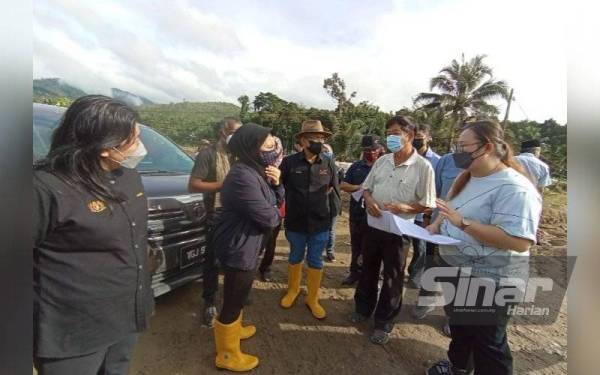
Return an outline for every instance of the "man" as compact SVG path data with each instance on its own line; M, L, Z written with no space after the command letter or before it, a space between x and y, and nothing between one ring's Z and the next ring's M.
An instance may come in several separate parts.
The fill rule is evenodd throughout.
M329 238L326 247L326 251L325 260L329 262L335 262L335 253L336 225L338 216L341 214L342 204L339 190L333 190L330 194L330 205L331 209L334 214L329 232ZM343 169L336 167L335 162L334 155L332 146L328 144L323 144L323 155L331 159L336 168L337 172L338 184L340 184L343 179L344 175Z
M288 272L288 291L281 301L281 307L290 308L295 301L300 291L300 283L302 272L302 263L306 255L308 265L307 274L307 287L308 291L305 302L314 317L318 319L326 318L326 312L318 302L318 294L322 277L323 260L322 256L328 240L333 213L330 206L329 196L332 191L338 187L335 165L332 160L322 155L324 139L332 134L325 130L319 120L305 120L301 126L301 131L295 135L304 151L284 157L281 167L281 180L285 188L286 216L284 223L285 233L290 245Z
M367 226L367 215L364 207L362 195L357 201L353 196L350 200L349 219L351 250L351 255L350 274L342 281L342 285L352 285L359 280L361 272L361 250L362 242ZM362 159L353 163L345 174L344 181L340 184L340 189L348 193L353 193L360 190L362 184L371 170L372 166L383 152L383 148L380 143L380 138L376 135L364 135L361 141L362 155Z
M541 150L541 144L539 140L536 139L532 140L528 140L521 143L521 150L520 155L516 156L516 158L521 164L540 193L543 194L544 188L552 184L549 168L547 164L540 160Z
M412 238L413 254L411 261L408 267L409 281L413 288L420 289L420 279L425 267L425 263L427 254L433 254L433 250L434 244L416 238ZM440 156L428 146L432 139L429 125L425 124L418 124L413 142L413 146L421 156L428 160L435 171L435 169ZM415 217L415 224L425 228L430 222L432 212L428 209L425 213L419 214Z
M220 124L217 143L198 152L188 185L188 190L192 193L204 193L204 203L207 215L207 249L206 258L203 268L203 276L204 322L208 327L212 327L214 318L218 315L215 303L215 299L218 288L218 275L219 271L214 249L211 245L211 237L221 205L219 193L223 182L230 169L230 156L227 150L227 140L242 124L237 118L227 117Z
M435 206L434 172L430 163L419 154L412 145L415 134L416 126L410 118L403 116L394 116L386 122L386 144L391 153L380 157L373 166L363 185L363 195L367 212L370 216L381 217L381 211L385 210L408 220L414 220L415 215ZM374 313L375 329L370 338L372 343L382 345L389 341L389 335L393 328L394 322L401 309L405 260L405 243L403 237L367 226L362 248L363 264L363 271L357 287L354 299L356 307L351 319L355 323L366 320ZM378 297L379 272L382 261L384 269L383 285Z

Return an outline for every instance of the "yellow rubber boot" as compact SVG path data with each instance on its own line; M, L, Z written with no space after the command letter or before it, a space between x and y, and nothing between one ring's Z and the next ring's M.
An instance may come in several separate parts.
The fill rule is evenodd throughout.
M307 296L305 300L305 304L309 307L314 317L318 319L323 319L326 317L326 313L322 306L319 303L318 297L322 276L323 270L309 267L307 271L307 290L308 288Z
M289 308L292 306L300 292L300 284L302 273L302 262L294 265L290 264L288 266L288 290L285 296L281 299L281 303L280 303L283 308Z
M240 340L241 339L247 339L253 336L256 332L256 327L253 325L248 325L246 326L241 326ZM243 310L240 314L240 321L244 320L243 319Z
M241 321L241 313L237 320L229 324L223 324L216 318L214 325L215 342L217 354L215 360L216 367L220 369L225 369L236 372L242 372L251 370L257 367L259 363L259 359L254 356L245 354L241 352L240 347Z

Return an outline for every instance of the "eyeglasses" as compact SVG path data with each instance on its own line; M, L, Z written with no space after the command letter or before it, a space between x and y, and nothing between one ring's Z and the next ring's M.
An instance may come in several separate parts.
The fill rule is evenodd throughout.
M476 143L466 144L457 144L456 147L456 151L459 152L463 152L465 147L467 147L475 145L480 145L483 143L479 142L474 142Z

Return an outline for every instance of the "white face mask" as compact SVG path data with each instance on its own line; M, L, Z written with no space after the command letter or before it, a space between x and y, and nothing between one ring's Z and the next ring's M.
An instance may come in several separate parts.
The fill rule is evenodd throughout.
M229 143L233 135L234 134L231 134L227 136L225 141L227 145Z
M123 154L122 152L115 148L113 149L121 154L125 158L121 162L114 160L126 168L135 169L138 164L144 159L147 154L147 150L140 139L138 146L134 152L128 155Z

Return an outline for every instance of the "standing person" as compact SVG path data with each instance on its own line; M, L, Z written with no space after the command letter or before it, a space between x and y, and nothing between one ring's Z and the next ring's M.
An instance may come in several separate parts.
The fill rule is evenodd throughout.
M266 238L280 222L277 201L283 197L279 169L272 165L276 159L278 151L273 137L269 134L270 130L258 125L250 123L242 126L230 140L229 147L236 161L223 183L222 190L222 212L215 227L213 238L216 254L224 269L223 306L214 324L214 331L217 354L215 360L216 367L233 371L248 371L258 366L259 358L245 354L240 350L240 340L250 337L257 331L254 326L242 327L242 309L251 289L255 275L260 251Z
M272 280L270 268L273 262L275 251L277 238L279 234L281 226L281 222L267 237L265 243L264 250L264 254L261 262L259 268L260 280L267 282ZM283 146L281 140L277 137L273 136L275 143L275 148L276 152L271 153L273 160L269 160L269 165L272 165L278 168L282 162L283 156ZM277 202L282 219L285 215L284 199Z
M412 145L416 127L410 118L403 116L394 116L386 122L387 146L391 153L381 157L376 161L362 186L364 190L363 195L367 213L375 217L381 217L381 210L386 210L405 219L414 220L415 215L435 206L434 172L430 163L418 154ZM403 276L405 265L405 248L404 237L367 226L362 248L363 264L363 271L355 293L355 311L350 319L355 323L367 320L374 312L375 328L370 338L371 342L382 345L389 341L389 335L393 328L395 319L400 311L402 302ZM382 261L383 263L383 285L378 297L378 282Z
M127 373L139 332L146 330L154 306L147 256L147 202L140 176L134 168L147 154L140 139L137 113L124 104L106 96L90 95L75 100L67 110L54 133L47 157L36 164L33 173L33 261L34 313L33 320L34 342L34 365L39 375L60 375L69 374L88 375L103 374L118 375Z
M408 267L409 279L409 283L416 289L420 289L420 279L425 268L426 258L429 254L433 254L434 244L425 241L417 238L412 238L413 255L410 263ZM429 144L432 140L430 128L428 124L418 124L416 130L414 139L412 143L417 152L431 164L434 170L440 158L440 156L432 150ZM428 210L423 213L418 214L415 218L415 224L424 227L430 224L432 210Z
M323 261L322 256L329 237L329 230L333 215L329 201L330 193L337 188L337 179L335 167L332 161L322 155L324 139L332 134L325 130L319 120L305 120L301 126L301 130L296 136L304 151L284 157L281 167L281 179L285 188L286 216L284 223L286 237L290 244L290 249L288 271L288 289L280 304L284 308L290 308L295 301L300 291L303 261L306 255L308 265L307 274L307 286L308 292L305 302L316 319L324 319L327 313L319 303L318 296L323 270Z
M427 228L432 233L440 233L460 240L461 244L450 246L440 245L441 266L466 268L470 279L465 284L484 285L481 279L490 280L495 284L495 291L505 287L517 288L516 280L526 283L530 247L535 243L537 228L542 207L541 196L525 175L519 163L514 159L510 145L503 139L503 130L497 122L485 120L469 123L459 136L457 152L453 156L457 165L465 169L457 178L448 194L448 201L437 199L437 206L441 210L435 222ZM483 294L479 288L476 304L467 306L455 305L452 299L444 308L450 320L451 341L448 352L449 361L441 361L427 370L427 375L452 374L467 374L474 367L475 374L506 375L513 373L513 361L508 343L506 330L509 319L507 312L510 303L503 306L499 305L497 296L492 307L482 303ZM456 287L460 274L447 280Z
M197 149L196 156L204 149L210 146L211 144L209 140L205 139L201 139L199 142L198 148Z
M364 234L367 228L367 215L365 210L362 195L358 201L352 197L350 200L349 217L349 221L351 245L351 255L350 274L342 281L342 285L352 285L359 280L362 268L361 249ZM351 165L346 173L343 181L340 186L340 189L348 193L353 193L361 189L362 184L371 170L372 166L383 152L379 136L375 135L363 135L361 142L361 146L363 153L362 159L355 162Z
M325 260L329 262L335 262L335 248L336 230L337 218L341 213L342 205L340 193L339 189L333 189L330 194L330 207L333 214L331 226L329 230L329 235L326 250ZM324 144L323 147L324 150L323 155L331 160L335 168L339 186L343 179L344 173L343 169L337 167L335 163L334 155L332 147L328 144Z
M205 148L197 155L193 169L191 173L188 188L191 193L203 193L203 200L207 215L206 225L207 229L207 248L206 259L203 265L203 298L204 302L203 321L208 327L212 327L213 321L217 314L215 302L218 286L219 267L215 255L216 250L211 244L212 232L221 210L220 192L224 180L230 170L230 156L227 146L227 139L233 135L242 125L238 119L229 116L223 120L219 128L218 140L215 144Z
M522 166L529 176L530 179L534 184L540 193L543 194L544 188L552 184L552 180L550 174L549 167L544 161L540 160L541 152L541 144L539 140L535 139L533 140L528 140L521 143L521 150L519 155L515 157L516 159Z

